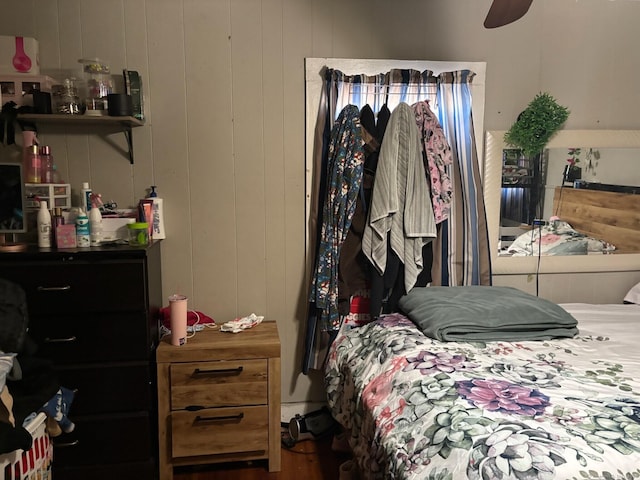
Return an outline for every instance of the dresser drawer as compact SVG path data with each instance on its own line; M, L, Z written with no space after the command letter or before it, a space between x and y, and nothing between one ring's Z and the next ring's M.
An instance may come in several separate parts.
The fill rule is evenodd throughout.
M151 444L149 415L145 413L135 414L109 415L102 416L72 417L76 426L73 432L52 439L54 447L54 464L59 463L66 466L87 466L99 464L121 463L141 461L151 459L156 446Z
M3 273L2 277L20 284L26 293L30 315L37 314L92 312L111 312L146 309L146 283L144 262L137 260L118 261L63 263L39 263L36 267L29 264L19 265Z
M157 480L158 476L153 459L142 462L134 462L110 464L92 465L77 467L62 466L59 462L53 462L53 469L51 478L58 480L89 480Z
M102 361L149 360L152 341L149 335L148 320L146 314L142 313L101 314L79 315L75 313L67 316L53 315L45 317L31 316L29 333L39 347L38 355L52 359L57 364L97 362Z
M245 452L263 453L268 451L269 418L267 406L255 406L251 407L227 407L211 409L205 409L194 412L188 411L171 412L172 452L173 457L186 457L216 454L229 454Z
M92 365L73 368L63 368L56 371L60 384L76 392L70 411L70 418L84 415L101 413L120 413L136 411L148 411L152 400L151 382L153 377L148 363L141 365L111 365L97 366Z
M209 407L243 405L262 405L267 404L268 390L268 382L267 359L257 360L203 362L172 364L170 368L171 400L171 410L178 410L190 407Z

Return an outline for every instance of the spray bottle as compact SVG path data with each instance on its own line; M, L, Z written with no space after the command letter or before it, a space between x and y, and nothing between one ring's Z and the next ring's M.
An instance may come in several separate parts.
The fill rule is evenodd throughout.
M77 246L82 248L86 247L90 247L90 235L89 220L84 210L80 208L77 215L76 220L76 238Z

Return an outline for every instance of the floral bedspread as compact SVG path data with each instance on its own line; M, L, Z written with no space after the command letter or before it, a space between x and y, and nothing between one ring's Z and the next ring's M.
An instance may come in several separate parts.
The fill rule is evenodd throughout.
M399 314L387 315L367 325L341 331L330 348L325 373L328 403L334 417L350 432L349 441L364 477L374 479L454 480L459 479L623 479L640 478L640 356L639 339L640 306L631 305L599 306L570 304L562 306L578 319L580 332L575 338L550 341L470 343L440 342L424 336L409 319Z

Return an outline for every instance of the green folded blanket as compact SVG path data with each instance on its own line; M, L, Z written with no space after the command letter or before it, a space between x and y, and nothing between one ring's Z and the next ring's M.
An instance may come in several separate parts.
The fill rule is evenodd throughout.
M578 333L577 320L557 304L510 287L486 286L457 286L452 287L433 287L415 288L399 300L399 306L402 312L420 328L426 336L442 341L521 341L571 337Z

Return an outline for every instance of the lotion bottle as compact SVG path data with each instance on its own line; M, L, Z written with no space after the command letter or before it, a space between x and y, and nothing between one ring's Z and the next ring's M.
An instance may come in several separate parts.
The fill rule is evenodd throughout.
M156 190L157 186L151 186L151 191L148 197L153 200L152 209L152 217L150 221L152 228L152 235L154 239L165 239L166 237L164 220L163 213L163 199L158 197Z
M102 216L100 210L98 206L98 195L92 195L92 205L89 214L90 245L91 246L100 246L102 241L103 233Z
M42 200L40 203L40 208L37 215L38 244L40 248L51 248L51 215L48 209L47 201Z

